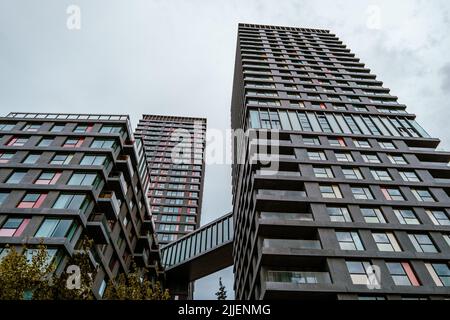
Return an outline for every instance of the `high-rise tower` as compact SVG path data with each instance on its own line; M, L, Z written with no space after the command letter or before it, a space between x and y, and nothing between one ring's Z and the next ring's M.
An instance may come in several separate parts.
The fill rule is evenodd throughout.
M93 293L99 300L103 297L108 281L121 273L128 273L134 261L149 271L148 276L157 280L161 268L158 243L146 194L148 188L149 178L141 139L134 139L128 116L123 115L63 114L29 113L11 113L0 119L0 258L12 248L19 248L24 244L29 251L41 243L47 247L49 259L55 262L57 274L64 272L70 257L78 250L85 249L81 245L86 236L94 241L89 257L97 272L94 276Z
M335 35L325 30L245 24L239 24L231 114L232 129L251 130L250 139L234 144L234 154L243 154L233 166L234 252L235 289L237 299L300 298L345 299L394 299L441 298L450 296L450 219L450 169L448 165L450 153L435 150L440 141L429 136L406 109L360 61ZM269 174L262 163L254 160L256 156L264 157L263 146L277 143L275 167Z
M204 159L206 124L206 119L198 118L150 115L144 115L137 127L135 135L142 138L151 176L151 183L148 195L155 220L160 244L166 244L196 229L200 224L201 209L204 177Z

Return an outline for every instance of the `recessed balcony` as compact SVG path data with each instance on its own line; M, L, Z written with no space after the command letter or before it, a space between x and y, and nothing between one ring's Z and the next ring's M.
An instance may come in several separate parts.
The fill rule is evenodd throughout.
M119 171L114 171L113 173L112 171L108 178L108 181L111 187L115 192L120 193L125 199L127 192L128 186L125 180L123 173Z
M313 249L323 249L319 240L306 240L300 239L302 240L292 239L264 239L263 243L263 247L267 248L276 249L287 249L289 250L304 249L308 250Z
M262 196L277 197L278 199L289 198L304 198L308 195L306 195L306 191L296 191L282 190L278 190L260 189L262 190L258 190L258 196Z
M100 194L98 199L98 203L100 210L105 212L106 217L109 219L116 219L120 212L120 200L118 200L116 196L114 191L110 191L108 192L104 192Z
M100 214L94 214L87 223L86 228L87 233L89 237L93 239L96 243L101 244L109 244L109 239L108 235L110 232L107 220L105 215L102 213Z
M260 217L262 219L272 220L289 221L313 221L313 215L310 213L300 213L278 212L261 212Z
M300 284L298 285L305 284L332 284L331 278L329 272L309 271L301 271L297 272L291 271L268 271L267 276L267 282L283 283Z

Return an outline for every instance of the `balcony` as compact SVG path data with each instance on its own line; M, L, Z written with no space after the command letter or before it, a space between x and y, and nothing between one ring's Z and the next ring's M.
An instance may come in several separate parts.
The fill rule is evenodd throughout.
M155 247L155 242L153 237L151 237L150 233L147 233L147 234L139 236L138 239L138 240L135 251L140 251L146 249L146 248L150 248L150 249Z
M262 190L258 190L258 196L264 196L277 197L278 199L289 198L304 198L308 195L306 195L306 191L298 191L280 190L260 189Z
M319 240L305 240L283 239L264 239L263 244L263 248L280 249L290 249L288 250L304 249L308 250L313 249L323 249Z
M283 171L269 170L271 169L266 170L262 169L263 170L257 170L256 173L258 175L270 177L300 177L301 175L299 171Z
M142 253L135 253L134 255L137 266L142 267L148 268L149 266L149 256L147 252L148 250L143 249Z
M108 192L104 192L100 194L98 199L98 203L100 210L104 211L107 218L110 219L116 219L120 212L120 200L117 199L114 191L110 191Z
M293 221L313 221L313 215L310 213L296 213L274 212L261 212L260 218L263 219L272 220Z
M89 237L93 239L96 243L101 244L109 244L109 239L108 235L110 232L107 220L104 214L100 213L101 214L96 214L92 215L87 223L86 230Z
M297 272L285 271L268 271L267 276L267 281L270 282L286 283L299 284L332 284L331 278L329 272L304 271Z
M112 171L108 178L108 182L110 182L111 188L116 192L122 193L121 194L124 199L125 198L127 193L128 186L125 180L124 176L122 172L114 171L113 173Z
M133 177L134 170L129 156L127 155L119 155L116 160L117 165L119 169L129 175L129 178L132 179Z
M260 162L263 164L277 163L282 161L295 160L296 156L295 155L285 154L268 154L256 153L252 155L251 155L249 159L249 163L256 164Z

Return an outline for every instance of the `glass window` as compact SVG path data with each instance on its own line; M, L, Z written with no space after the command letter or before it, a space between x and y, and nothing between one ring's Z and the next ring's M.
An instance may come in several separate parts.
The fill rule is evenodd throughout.
M43 138L38 144L37 146L40 147L47 147L51 145L54 140L53 138Z
M381 232L372 233L372 234L379 251L395 252L399 252L402 251L393 233L385 232L387 233Z
M73 194L60 194L53 206L54 209L61 209L80 210L84 211L87 207L89 203L88 199L85 195Z
M337 239L341 250L354 250L363 251L364 247L357 232L336 232Z
M101 133L117 133L121 134L123 131L123 130L122 126L112 125L103 125L101 129L100 130Z
M449 247L450 247L450 235L446 234L443 234L443 237Z
M434 198L428 190L418 189L411 189L411 191L417 200L417 201L422 202L435 202Z
M60 124L56 124L51 128L50 132L62 132L64 130L65 126L66 125Z
M38 208L41 206L47 195L48 194L34 193L29 193L24 196L24 197L21 202L16 206L19 208Z
M324 185L320 186L319 187L319 188L323 198L342 198L342 195L340 191L339 186L335 185L330 185L322 186Z
M63 145L63 147L70 148L80 147L84 141L84 139L82 138L68 138Z
M6 145L9 146L23 146L28 142L28 138L24 138L12 137L8 142Z
M344 118L349 128L351 129L352 133L357 134L361 134L361 132L358 126L354 120L350 115L345 115Z
M0 229L0 237L17 237L21 236L24 230L28 224L30 220L31 219L15 218L8 218Z
M412 210L408 209L395 209L394 212L400 224L413 225L419 225L420 223L415 214Z
M371 146L367 140L353 140L354 143L356 147L365 148L371 148Z
M406 160L402 157L404 156L396 155L388 155L388 159L394 164L398 164L402 165L407 164Z
M314 137L303 137L303 143L306 145L314 145L319 146L320 144L320 142L318 138Z
M362 214L364 218L366 223L386 223L386 221L380 209L378 208L360 208Z
M9 131L13 130L13 129L15 126L15 124L12 124L0 123L0 131Z
M413 244L417 252L424 253L436 253L438 252L430 237L428 235L424 234L409 234L408 236L410 240Z
M92 142L91 147L91 148L108 149L115 149L116 145L115 140L103 139L96 139Z
M104 165L106 161L107 157L104 155L85 155L82 160L81 159L80 165Z
M386 200L397 201L403 201L405 200L400 190L395 188L381 188L381 190Z
M4 192L0 192L0 205L2 205L5 201L9 194L9 193Z
M61 175L61 173L57 172L43 172L35 182L35 184L50 185L55 184Z
M312 169L314 170L315 177L320 178L333 178L334 176L332 172L331 168L325 167L316 167Z
M442 210L426 210L426 212L429 217L432 221L434 225L450 226L450 221L447 212Z
M72 225L76 226L75 225L72 219L45 219L36 233L34 237L68 237L70 242L72 235L73 237L74 231Z
M364 178L363 177L362 174L358 168L343 168L342 170L345 178L348 179L356 180L360 180Z
M330 218L330 221L337 222L352 222L352 221L351 217L347 208L343 207L327 207L326 210Z
M302 128L300 124L299 119L300 116L297 116L296 112L292 111L291 110L288 114L292 127L293 130L302 130ZM303 130L306 131L312 131L310 130L305 130L308 128L303 127ZM309 123L308 124L309 126Z
M407 182L420 182L420 180L416 173L412 171L400 171L399 173L402 179Z
M392 181L392 179L388 171L386 170L371 170L371 173L375 180L382 181Z
M425 265L436 285L440 287L444 286L445 287L450 287L450 269L448 265L444 263L426 263Z
M418 286L420 285L411 267L410 267L409 263L405 262L400 263L391 263L386 263L386 265L396 286Z
M364 162L369 163L382 163L376 154L361 154L362 157Z
M353 284L358 285L367 285L371 283L371 281L369 281L369 276L374 273L373 272L372 267L370 262L366 261L346 261L346 265L351 278Z
M250 110L250 124L251 128L259 129L260 127L260 125L259 114L257 110Z
M99 288L99 291L98 292L100 297L103 297L105 291L107 286L107 283L105 279L103 279Z
M33 164L37 163L38 159L39 159L41 154L29 154L23 161L24 164Z
M78 133L83 133L90 132L92 130L93 126L94 125L87 125L79 124L81 125L77 125L73 132Z
M73 157L73 155L69 154L56 154L51 161L50 164L61 165L65 165L69 164Z
M23 127L23 131L36 132L40 129L41 125L42 124L26 124L24 128Z
M94 173L77 173L73 174L68 183L68 185L79 185L92 186L96 186L98 182L98 175Z
M5 183L10 184L16 184L20 183L27 173L26 171L15 171L17 172L13 172L6 181Z
M283 111L279 111L279 116L283 130L292 130L287 113L288 112Z
M311 160L316 160L314 161L322 160L326 160L326 157L324 153L322 152L308 151L308 158Z
M7 152L0 152L0 164L5 164L7 163L14 157L15 153ZM1 139L1 135L0 137Z
M372 200L374 199L372 194L369 188L365 187L351 187L351 190L353 195L355 199L362 200Z
M396 149L393 143L391 142L379 142L380 147L383 149L392 150Z
M345 142L343 138L328 138L328 143L329 141L330 146L338 146L336 147L346 146Z
M301 125L301 130L306 131L313 131L312 125L308 119L308 118L304 112L300 112L299 111L298 116L299 125ZM291 121L292 123L292 118Z
M351 154L349 153L337 153L336 151L335 155L338 162L353 162L353 158Z

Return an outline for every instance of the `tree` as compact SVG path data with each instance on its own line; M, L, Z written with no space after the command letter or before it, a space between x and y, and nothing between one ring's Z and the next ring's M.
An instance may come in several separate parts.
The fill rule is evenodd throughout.
M78 267L80 271L80 286L75 288L70 288L67 286L68 280L71 275L65 272L60 275L55 274L56 267L55 263L51 261L46 246L41 244L35 249L29 249L25 246L19 251L8 246L4 249L8 252L0 262L0 300L14 299L15 300L29 299L38 300L90 300L94 298L92 291L93 277L95 271L90 262L88 255L89 250L92 245L92 241L85 239L81 244L82 249L75 253L69 260L68 265L74 265Z
M159 282L153 283L142 276L147 271L144 269L140 269L133 263L131 270L127 275L123 274L118 275L115 280L110 280L105 293L105 299L110 300L166 300L170 299L170 295L167 289L164 290Z
M39 245L37 249L28 249L24 246L20 252L8 246L4 249L8 252L0 262L0 300L19 300L32 298L35 294L45 299L51 299L51 282L49 277L54 271L54 265L48 261L49 256L45 246Z
M216 295L218 300L226 300L227 298L227 293L225 289L226 289L222 282L221 276L219 279L219 290L214 294Z
M68 259L67 267L73 267L75 273L69 272L56 273L56 264L51 260L46 247L42 244L34 249L23 248L19 251L14 248L6 247L7 253L0 261L0 300L20 300L24 299L45 300L91 300L95 298L92 289L96 271L89 257L93 243L93 241L86 238L81 243L81 249L77 251ZM133 263L132 270L128 275L120 274L114 281L110 281L105 294L105 299L124 300L166 300L171 299L168 290L164 290L159 282L153 283L143 276L147 270L138 268Z
M94 241L86 238L81 242L81 250L78 250L69 260L67 266L75 266L77 273L79 270L79 275L67 272L63 272L59 277L55 278L53 288L54 294L54 299L63 300L93 300L94 298L92 289L93 285L93 281L96 271L89 258L89 253L93 245ZM79 278L75 280L75 276L79 276ZM70 283L72 286L68 287Z

